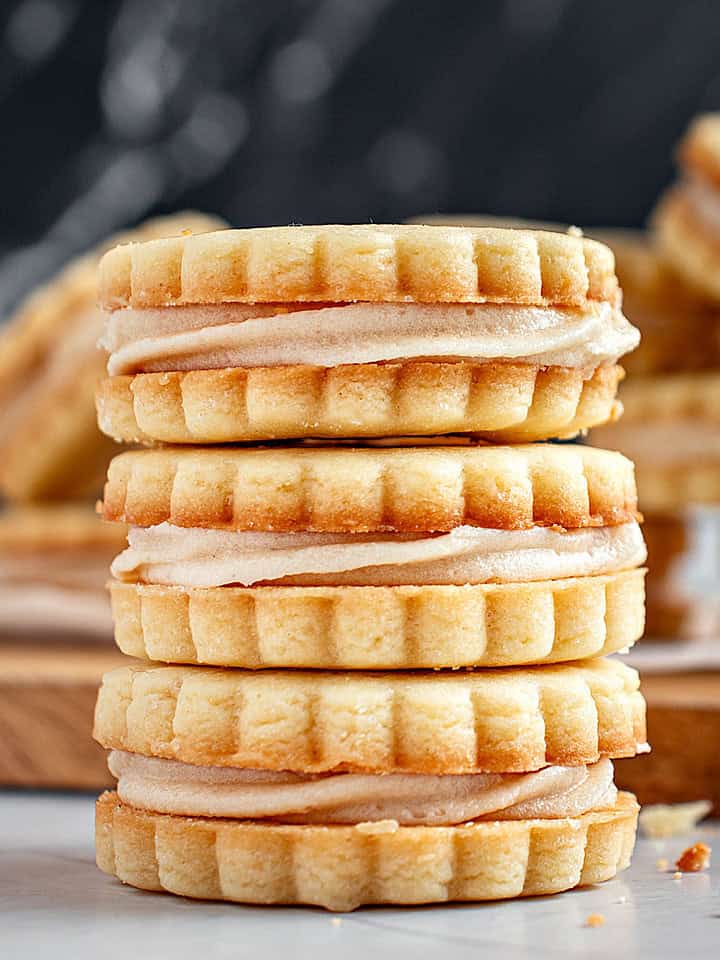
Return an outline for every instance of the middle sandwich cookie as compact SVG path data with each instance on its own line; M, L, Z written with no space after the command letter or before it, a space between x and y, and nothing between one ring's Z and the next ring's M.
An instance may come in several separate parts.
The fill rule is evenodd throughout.
M114 561L112 594L117 640L124 653L158 661L252 668L405 669L550 663L606 654L631 645L642 634L644 544L639 529L632 464L619 454L587 448L543 445L510 447L373 448L171 449L127 453L116 458L110 468L103 510L105 518L130 523L129 548Z

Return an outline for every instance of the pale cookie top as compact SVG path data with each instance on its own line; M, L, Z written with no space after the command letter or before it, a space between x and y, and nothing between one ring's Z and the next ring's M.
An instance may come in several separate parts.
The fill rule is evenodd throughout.
M122 245L107 253L100 264L100 303L107 311L123 307L153 307L177 304L232 302L258 303L265 302L503 302L520 304L582 306L589 300L619 303L620 297L612 252L602 244L586 238L551 232L477 227L367 224L278 227L232 230Z
M539 445L390 448L271 447L264 449L230 448L170 448L127 452L115 458L110 465L102 512L105 519L122 521L138 526L151 526L167 521L176 526L265 531L448 531L462 524L511 529L525 528L538 524L575 528L616 524L637 518L633 464L619 453L578 446Z
M96 313L97 289L97 266L102 253L117 244L131 240L163 237L186 230L195 233L205 230L216 229L224 223L218 218L187 210L171 216L150 219L133 230L112 236L93 250L72 261L55 277L29 295L10 318L0 337L0 400L20 386L24 387L47 352L62 347L66 331L85 315Z
M720 188L720 112L701 115L693 120L678 149L678 159L681 166L687 173L694 174Z

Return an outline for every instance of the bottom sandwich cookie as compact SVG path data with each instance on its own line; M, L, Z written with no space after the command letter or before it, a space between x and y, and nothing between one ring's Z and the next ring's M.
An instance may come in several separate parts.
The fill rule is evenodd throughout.
M610 788L598 808L574 816L542 816L542 803L533 800L535 816L519 819L480 819L453 825L400 825L395 818L346 824L293 824L209 816L183 816L154 812L121 801L116 793L104 793L97 803L97 863L102 870L135 887L197 898L264 904L310 904L336 911L352 910L364 904L415 904L455 901L489 900L549 894L606 880L628 866L634 842L638 809L634 796ZM587 769L579 778L592 781L594 775Z

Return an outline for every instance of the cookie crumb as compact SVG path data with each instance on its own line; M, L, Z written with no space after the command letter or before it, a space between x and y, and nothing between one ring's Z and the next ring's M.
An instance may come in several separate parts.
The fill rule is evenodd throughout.
M331 920L331 925L335 927L340 927L342 924L342 918L338 917L332 917Z
M619 904L623 904L627 903L627 896L623 895L617 899L616 903Z
M673 879L677 881L682 879L682 873L679 871L677 871L673 873Z
M604 925L605 921L605 915L598 913L592 913L586 918L585 925L588 927L595 928Z
M669 865L669 861L665 858L659 858L656 862L655 866L657 870L662 872L667 871Z
M394 834L399 828L399 824L397 820L391 819L361 822L355 825L355 829L359 832L366 835L373 835Z
M695 828L700 820L706 816L712 808L712 802L705 800L690 803L668 804L659 804L643 807L640 813L639 822L642 833L650 838L657 839L681 835L689 832Z
M710 864L711 848L706 844L701 842L697 842L683 851L675 864L679 871L683 872L699 872L708 868Z

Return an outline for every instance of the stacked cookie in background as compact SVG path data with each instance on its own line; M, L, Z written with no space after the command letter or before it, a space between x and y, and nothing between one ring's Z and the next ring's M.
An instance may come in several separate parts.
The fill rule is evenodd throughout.
M217 229L224 224L219 219L192 212L149 220L132 231L114 236L66 266L58 275L26 298L0 331L0 495L6 502L0 513L0 639L103 637L111 636L110 610L104 588L108 558L121 544L124 531L98 525L93 508L113 451L113 443L97 429L94 400L95 388L103 375L104 359L96 344L103 331L103 318L97 307L97 266L103 253L123 241L165 237L175 232Z
M654 216L654 230L647 239L641 234L605 234L602 238L614 248L628 316L642 329L641 348L627 360L629 377L621 392L625 409L622 423L592 431L591 442L620 449L635 461L649 552L648 609L648 636L657 638L680 639L715 637L720 633L720 515L716 509L720 501L720 160L720 115L708 115L695 120L678 150L683 179L662 197Z
M622 315L612 255L601 243L545 232L415 226L356 226L238 230L123 246L105 255L100 272L110 373L97 396L101 426L119 440L176 445L120 454L110 466L102 511L105 519L130 524L129 547L113 563L112 595L118 644L138 660L105 676L96 711L96 739L107 748L119 789L97 801L98 866L133 886L197 897L257 903L307 903L342 911L367 903L421 903L545 894L611 878L630 861L637 813L635 799L614 789L611 759L645 750L644 704L635 671L603 655L631 645L643 632L643 552L632 463L615 452L529 442L565 436L617 416L618 356L637 345L637 333Z

